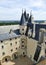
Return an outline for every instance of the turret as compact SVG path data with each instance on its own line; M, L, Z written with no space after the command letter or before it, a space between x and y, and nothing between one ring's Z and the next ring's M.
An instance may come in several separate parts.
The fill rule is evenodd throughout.
M30 16L28 20L27 27L25 35L31 37L32 37L33 28L32 19L32 14L30 12Z
M32 23L32 14L30 12L30 16L28 22L31 23Z
M22 9L22 14L20 22L20 33L24 35L26 30L26 24L27 26L26 18L25 18L26 16L26 12L24 12L24 14Z

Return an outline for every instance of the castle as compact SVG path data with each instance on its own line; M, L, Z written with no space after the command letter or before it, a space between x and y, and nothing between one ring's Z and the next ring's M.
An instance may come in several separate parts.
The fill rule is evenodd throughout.
M25 57L26 56L30 58L34 63L36 63L42 58L40 57L44 57L45 59L46 55L46 22L45 24L43 23L35 23L33 19L32 15L31 13L29 17L29 13L28 15L25 10L24 13L22 11L21 21L20 19L19 29L14 30L10 30L9 33L0 34L0 63L1 63L11 60L15 59L17 57L21 56L21 55Z

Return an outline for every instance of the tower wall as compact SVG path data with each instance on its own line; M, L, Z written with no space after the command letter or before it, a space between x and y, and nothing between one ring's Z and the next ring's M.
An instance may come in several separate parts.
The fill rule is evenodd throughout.
M29 38L27 38L27 55L29 58L33 58L37 45L37 41L33 39Z
M25 34L27 26L25 25L20 25L20 32L21 34Z

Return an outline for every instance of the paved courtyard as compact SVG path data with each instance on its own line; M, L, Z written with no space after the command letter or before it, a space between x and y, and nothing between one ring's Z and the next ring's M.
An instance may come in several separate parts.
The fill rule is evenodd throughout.
M27 57L18 57L18 58L13 61L15 61L15 65L32 65L34 63L31 61L32 60Z
M21 57L23 56L17 58L13 61L10 61L2 63L2 65L35 65L32 61L30 61L32 60L27 57ZM36 65L46 65L46 59L43 60L37 64Z

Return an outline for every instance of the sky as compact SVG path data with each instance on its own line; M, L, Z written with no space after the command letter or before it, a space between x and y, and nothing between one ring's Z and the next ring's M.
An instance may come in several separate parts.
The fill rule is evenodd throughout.
M24 10L28 11L26 12L30 14L31 12L34 18L34 20L46 20L46 0L0 0L0 20L20 20L22 12L22 8L24 12Z

